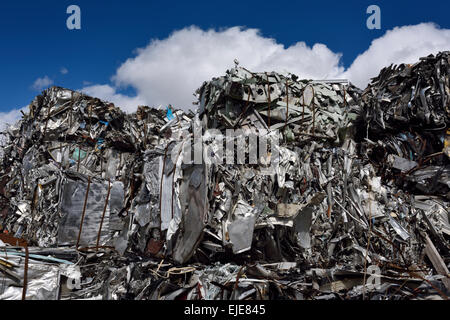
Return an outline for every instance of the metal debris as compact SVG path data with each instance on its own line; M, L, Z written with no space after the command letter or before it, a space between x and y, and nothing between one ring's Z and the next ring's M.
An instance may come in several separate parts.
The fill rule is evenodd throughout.
M316 300L331 299L448 299L450 161L448 156L449 82L450 52L444 52L423 59L415 65L390 66L382 71L363 92L346 81L301 80L293 74L255 73L237 65L223 76L204 83L197 91L199 109L195 113L159 108L139 107L136 113L126 114L112 104L65 89L52 86L30 104L28 114L4 133L6 140L1 161L0 197L0 299L212 299L233 300L274 299ZM252 138L276 141L261 153L262 145ZM236 134L225 142L233 146L223 151L223 139L231 130Z

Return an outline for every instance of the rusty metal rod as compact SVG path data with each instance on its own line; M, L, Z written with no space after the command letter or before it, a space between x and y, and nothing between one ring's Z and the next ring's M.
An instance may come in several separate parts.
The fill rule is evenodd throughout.
M26 300L26 296L28 281L28 265L29 255L28 244L26 243L24 244L25 252L25 261L24 272L23 285L22 296L22 300Z

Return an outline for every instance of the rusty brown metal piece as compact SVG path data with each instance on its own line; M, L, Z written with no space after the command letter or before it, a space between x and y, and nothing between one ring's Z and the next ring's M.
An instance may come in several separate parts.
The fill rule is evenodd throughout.
M149 241L146 248L146 252L152 255L156 255L162 248L164 244L164 241L151 238Z
M24 274L23 287L22 296L22 300L26 300L26 296L28 281L28 267L29 255L28 246L26 242L25 243L24 247L25 249L25 259Z
M238 287L240 277L242 276L243 270L245 266L241 266L237 274L236 279L234 286L234 290L236 290Z

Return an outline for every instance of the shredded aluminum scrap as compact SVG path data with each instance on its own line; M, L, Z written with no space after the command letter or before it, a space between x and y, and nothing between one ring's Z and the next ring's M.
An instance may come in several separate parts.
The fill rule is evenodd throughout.
M253 73L237 65L223 76L204 83L197 91L198 107L196 113L140 107L136 113L126 114L112 104L58 87L47 89L30 104L28 114L4 133L6 140L1 161L0 200L0 299L209 299L236 300L271 299L315 300L328 299L447 299L450 292L449 271L449 174L448 141L450 52L422 58L417 64L385 68L363 92L346 81L324 81L300 80L293 74ZM186 150L197 133L201 133L199 149L205 159L219 159L222 142L213 138L232 129L237 132L232 141L251 151L252 145L248 132L267 137L277 135L279 144L271 144L268 154L253 158L249 152L242 153L244 161L239 161L239 150L223 154L229 161L195 161Z
M382 163L385 175L395 176L397 183L405 184L406 189L415 189L419 192L429 194L439 194L450 198L450 168L448 160L450 155L448 151L449 141L448 127L450 116L450 86L449 82L450 66L450 52L442 52L435 56L431 55L412 65L391 66L383 69L362 94L363 117L359 135L365 139L364 146L369 154L370 159L374 162Z

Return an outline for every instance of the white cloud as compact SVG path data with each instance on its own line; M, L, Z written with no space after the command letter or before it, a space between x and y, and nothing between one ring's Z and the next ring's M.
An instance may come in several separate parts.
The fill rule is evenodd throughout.
M191 107L194 100L193 93L204 81L223 74L228 69L234 65L233 60L237 58L241 65L254 71L287 71L298 74L301 78L311 78L334 77L343 72L343 68L339 66L340 54L334 53L323 44L319 44L309 47L303 42L299 42L287 48L273 39L264 37L255 29L244 29L240 27L234 27L219 31L211 30L205 31L193 26L172 33L166 40L152 40L147 47L137 50L137 56L129 59L119 67L113 79L115 86L132 86L146 103L150 105L169 104L185 109Z
M440 28L432 23L423 23L418 25L398 27L386 32L384 36L374 40L368 50L358 56L350 67L346 71L341 64L341 54L331 51L326 45L317 43L310 47L303 42L298 42L289 47L285 47L274 39L263 37L257 29L245 29L238 26L218 31L214 30L205 31L193 26L172 33L168 38L161 40L153 40L144 48L138 49L135 56L124 62L118 69L112 79L112 84L87 87L89 93L127 106L127 110L136 110L137 102L148 105L171 104L179 108L186 109L191 107L194 100L193 93L205 81L221 75L232 66L235 58L239 60L241 65L253 71L271 71L296 73L301 78L323 79L328 78L348 78L357 86L365 88L370 78L377 75L381 68L392 63L415 62L422 56L450 49L450 30ZM129 86L137 91L137 97L129 97L116 93L116 88Z
M23 117L22 116L21 110L22 111L27 114L28 110L28 106L26 106L20 109L14 109L10 111L6 112L0 112L0 132L4 131L8 126L9 125L14 124Z
M93 85L88 87L84 87L83 89L79 90L86 94L90 96L96 97L106 101L114 102L115 105L121 107L124 111L131 112L135 111L138 105L144 105L146 104L141 97L131 97L116 93L116 90L112 87L108 85Z
M60 69L60 73L63 75L69 74L67 73L69 72L67 68L63 67Z
M23 117L21 111L20 113L21 109L25 114L28 110L28 106L27 106L20 109L14 109L10 111L6 112L0 112L0 133L4 132L10 125L14 124ZM0 157L4 156L3 155L3 146L7 143L9 139L7 135L1 134L0 135Z
M395 63L414 63L422 56L450 49L450 30L440 28L432 23L422 23L417 25L397 27L386 32L383 36L372 41L370 47L356 58L348 69L344 70L341 64L341 54L333 52L323 44L315 44L310 47L303 42L298 42L289 47L285 47L274 39L262 36L258 30L236 27L220 30L211 30L205 31L193 26L172 33L167 39L153 40L144 48L138 49L135 56L124 62L116 71L111 83L98 85L84 82L82 92L112 102L129 112L135 111L138 105L147 105L154 106L171 104L178 108L188 109L196 98L192 94L203 82L215 77L223 75L226 70L234 66L233 59L238 59L241 65L253 71L267 71L292 72L303 78L339 78L346 77L362 89L366 86L370 78L376 76L383 67ZM15 123L21 116L20 109L15 109L8 112L0 112L0 131L4 129L6 123ZM45 76L33 82L32 89L39 91L53 84L53 80ZM117 92L122 87L130 86L136 90L137 96L131 97ZM63 68L59 71L63 74L67 69Z
M48 87L53 84L53 80L48 77L49 76L44 76L43 78L39 78L35 80L31 87L33 90L40 91Z
M356 85L363 88L367 85L371 78L377 76L379 72L382 68L391 64L409 63L413 63L417 62L419 58L431 54L435 54L441 51L450 50L450 29L441 29L436 25L432 23L422 23L417 25L397 27L388 31L381 37L373 40L368 50L358 56L343 75L351 80Z

